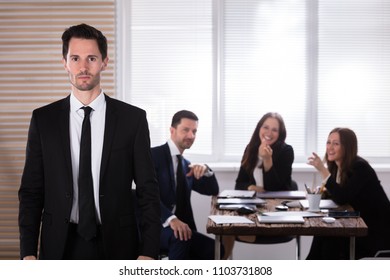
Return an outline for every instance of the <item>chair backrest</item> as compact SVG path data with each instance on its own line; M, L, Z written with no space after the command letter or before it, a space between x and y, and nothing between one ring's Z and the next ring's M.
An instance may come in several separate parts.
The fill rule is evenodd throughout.
M296 181L295 180L291 180L291 183L290 190L294 191L298 190L298 185Z
M381 250L377 252L374 257L377 258L386 258L386 259L390 258L390 250Z

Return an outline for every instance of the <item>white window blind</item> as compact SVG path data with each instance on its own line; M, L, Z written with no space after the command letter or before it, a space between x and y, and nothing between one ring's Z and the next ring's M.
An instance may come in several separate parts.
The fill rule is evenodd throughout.
M223 23L223 50L222 97L224 101L223 108L223 123L224 156L241 156L252 135L257 123L264 114L271 111L280 113L285 121L287 130L287 142L293 146L296 154L301 155L305 152L306 102L307 89L306 10L305 1L294 1L288 0L270 1L244 0L246 1L225 0L224 4Z
M341 1L333 0L319 1L318 12L318 41L319 45L318 60L318 133L317 142L320 149L324 151L326 139L330 130L337 126L348 126L357 133L359 144L359 153L367 157L378 160L388 160L390 156L390 68L390 1L372 0L345 0Z
M151 133L151 142L152 146L163 144L168 139L171 120L174 113L183 109L190 110L196 113L199 118L198 138L189 153L210 155L212 151L212 122L214 105L213 78L212 9L212 1L206 0L163 0L159 1L147 0L133 0L124 18L125 26L125 60L128 66L124 68L125 100L130 103L146 110Z
M115 92L115 5L114 0L76 1L58 1L53 0L39 1L22 1L18 0L8 1L0 0L0 259L19 259L18 194L24 163L28 129L32 110L64 97L70 93L70 86L67 74L62 64L62 47L61 36L65 28L82 22L93 25L103 31L109 40L109 54L110 60L108 69L103 73L102 84L105 91L112 96Z

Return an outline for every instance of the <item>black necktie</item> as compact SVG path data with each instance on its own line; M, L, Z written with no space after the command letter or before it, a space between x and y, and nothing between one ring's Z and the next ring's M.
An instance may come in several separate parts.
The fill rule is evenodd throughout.
M82 128L80 146L79 173L78 187L79 189L79 215L78 232L84 239L89 240L96 236L97 227L96 222L96 217L93 190L93 183L91 167L91 133L90 114L93 108L89 107L81 107L84 111L84 118Z
M177 155L178 161L177 173L176 200L176 208L175 215L182 221L188 224L191 229L196 230L195 221L194 223L193 217L192 210L187 192L188 190L185 175L183 169L183 158L181 155Z

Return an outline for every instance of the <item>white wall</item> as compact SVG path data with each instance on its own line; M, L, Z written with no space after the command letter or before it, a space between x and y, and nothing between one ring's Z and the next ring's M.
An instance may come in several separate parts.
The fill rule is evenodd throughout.
M272 245L266 245L248 244L240 242L236 242L233 254L233 259L266 259L270 260L275 259L295 259L295 239L287 243ZM196 222L199 231L206 234L206 228L207 218L209 214L211 201L210 197L201 195L195 192L192 192L192 204ZM220 186L220 190L229 189L233 189L238 171L238 167L236 165L228 167L221 167L216 164L209 164L211 168L215 171ZM300 190L304 190L304 183L312 185L313 175L317 173L311 167L301 166L297 165L294 169L293 174L293 178L298 184ZM390 196L390 172L387 167L380 166L376 168L378 176L389 198ZM301 259L305 259L309 251L311 243L312 237L308 236L303 236L301 239ZM214 238L214 235L209 234L210 238Z

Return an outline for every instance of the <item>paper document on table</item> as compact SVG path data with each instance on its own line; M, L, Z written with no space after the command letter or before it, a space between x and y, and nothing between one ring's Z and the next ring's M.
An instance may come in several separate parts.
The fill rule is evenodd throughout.
M308 211L278 211L274 212L264 212L263 215L268 216L293 216L310 217L318 217L325 216L325 214L321 213L316 213Z
M217 200L217 204L253 204L258 205L265 204L266 202L266 201L260 198L218 198Z
M253 224L254 222L247 218L242 216L238 216L222 215L212 215L208 217L217 224Z
M266 216L258 215L258 219L260 223L304 223L304 220L302 216Z
M253 198L256 192L255 191L243 190L224 190L218 194L218 197L223 198Z
M322 208L327 209L331 209L339 207L333 200L329 199L321 199L319 207ZM308 200L299 200L300 203L303 208L309 208L309 205Z

